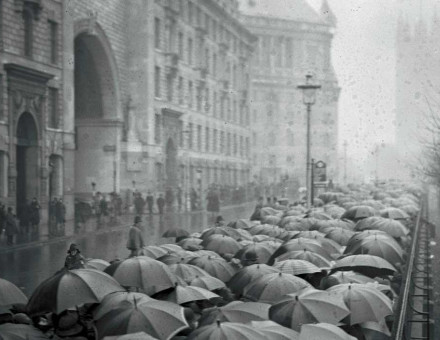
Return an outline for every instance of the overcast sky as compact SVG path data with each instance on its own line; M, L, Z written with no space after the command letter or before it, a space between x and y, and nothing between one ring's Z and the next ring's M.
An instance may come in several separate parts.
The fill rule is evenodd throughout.
M330 0L328 1L338 20L337 30L333 42L333 64L342 90L339 105L339 140L341 146L345 139L348 143L348 154L357 159L364 159L377 143L394 142L394 131L395 105L394 101L395 81L395 24L397 17L395 0ZM322 0L308 0L311 5L316 8L320 7Z

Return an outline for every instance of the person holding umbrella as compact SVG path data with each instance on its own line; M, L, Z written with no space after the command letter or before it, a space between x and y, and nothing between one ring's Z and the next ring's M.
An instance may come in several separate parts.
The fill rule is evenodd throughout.
M143 247L145 245L140 227L141 221L142 221L140 216L136 216L134 220L134 225L130 226L128 239L127 244L127 249L129 249L131 253L130 253L129 257L139 256L139 252Z
M79 269L84 268L85 261L84 257L80 254L80 250L78 248L76 244L72 243L69 248L67 257L66 258L64 267L68 270Z

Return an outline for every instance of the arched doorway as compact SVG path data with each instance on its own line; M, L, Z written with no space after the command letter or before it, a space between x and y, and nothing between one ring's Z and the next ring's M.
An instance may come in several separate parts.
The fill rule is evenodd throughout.
M19 118L17 126L16 162L17 176L16 188L17 192L16 197L16 201L17 217L22 218L26 205L26 201L39 196L39 190L38 161L39 157L38 138L38 132L35 120L31 114L25 111Z
M167 181L166 185L172 188L176 188L178 184L178 179L177 156L177 149L175 145L173 139L169 138L166 145L166 162L165 166L166 170Z
M107 192L117 191L119 180L119 145L122 131L121 126L118 94L114 63L111 50L106 44L105 36L98 34L79 33L74 40L75 67L74 71L75 81L75 128L76 142L75 165L75 181L76 195L90 194L93 190L92 183L96 183L96 191Z

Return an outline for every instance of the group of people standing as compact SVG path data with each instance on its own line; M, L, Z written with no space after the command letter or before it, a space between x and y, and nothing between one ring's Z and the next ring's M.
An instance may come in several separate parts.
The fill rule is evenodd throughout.
M133 193L134 197L134 207L136 215L140 215L144 214L145 206L146 206L150 215L154 213L155 209L154 205L156 204L158 213L161 215L163 215L165 211L174 211L175 203L177 203L177 207L178 211L182 211L183 207L183 194L182 190L179 185L174 191L171 187L167 187L165 193L165 197L161 192L155 200L154 194L149 190L144 199L141 193L137 191Z

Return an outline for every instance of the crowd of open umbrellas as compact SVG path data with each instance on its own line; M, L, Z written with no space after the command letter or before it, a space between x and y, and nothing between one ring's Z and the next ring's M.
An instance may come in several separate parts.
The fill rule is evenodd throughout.
M405 269L406 251L411 242L411 230L419 208L416 190L402 189L395 184L380 188L365 186L321 194L314 202L314 207L307 211L302 205L257 207L252 219L240 219L225 225L217 225L193 234L178 228L166 231L164 238L175 238L175 242L144 247L142 256L109 262L99 259L88 259L84 269L62 270L40 284L28 299L13 283L0 279L0 340L33 339L193 339L207 340L226 339L260 340L317 339L390 339L394 311Z

